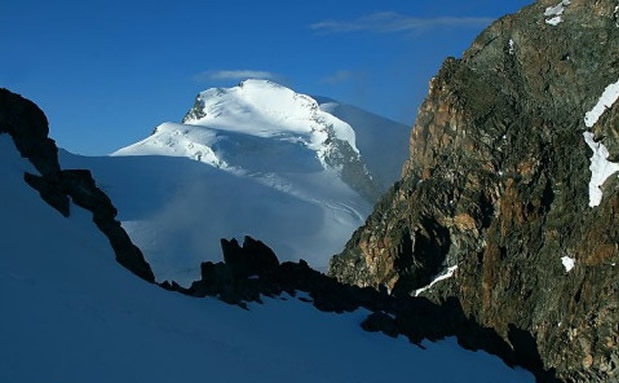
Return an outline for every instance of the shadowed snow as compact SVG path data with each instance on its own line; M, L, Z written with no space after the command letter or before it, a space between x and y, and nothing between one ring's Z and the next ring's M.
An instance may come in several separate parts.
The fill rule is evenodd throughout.
M0 170L4 177L0 184L2 251L0 263L0 382L146 382L158 383L199 381L220 382L383 382L414 378L415 382L494 381L509 383L534 381L532 375L522 370L508 368L497 358L484 353L462 350L452 338L436 343L425 342L426 351L416 347L403 338L393 339L380 334L363 332L358 325L368 312L361 310L342 315L320 312L310 305L289 297L285 300L265 298L265 305L251 304L249 312L210 298L197 299L166 291L139 279L116 263L107 239L95 227L89 213L73 205L71 216L68 220L42 201L37 192L23 182L23 171L32 167L17 153L8 135L0 135ZM159 190L153 190L155 199L166 195ZM142 167L120 160L121 165Z

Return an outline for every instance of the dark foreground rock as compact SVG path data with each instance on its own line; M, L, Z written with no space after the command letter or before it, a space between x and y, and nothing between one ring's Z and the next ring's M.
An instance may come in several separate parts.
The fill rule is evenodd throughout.
M140 277L150 282L154 282L154 275L139 249L131 241L129 237L116 219L117 212L107 195L98 188L89 171L85 170L62 170L59 164L55 142L48 138L48 122L43 112L33 103L5 89L0 89L0 134L6 133L10 135L21 155L30 161L39 173L38 175L25 173L24 178L29 185L38 191L44 200L67 218L70 214L70 201L92 213L94 223L108 238L119 263Z
M424 339L435 341L450 336L455 336L463 347L473 350L483 350L500 357L510 366L520 366L533 372L539 382L560 382L551 370L545 370L536 347L535 339L527 332L510 326L506 340L490 328L485 328L466 316L462 307L457 299L451 298L439 305L425 298L399 297L368 287L364 288L343 284L332 278L312 269L303 260L297 263L287 262L280 264L269 247L247 236L242 248L235 239L231 241L222 240L223 258L232 262L202 263L201 280L194 282L188 289L173 283L164 282L161 287L195 297L213 296L232 304L247 308L246 302L262 302L261 296L275 297L285 293L295 296L299 292L307 292L311 298L310 302L319 310L338 313L349 312L362 308L373 311L361 325L366 331L379 331L391 336L403 335L419 346Z
M381 200L365 224L353 236L342 253L332 260L328 274L344 283L390 290L396 297L420 294L440 305L457 300L466 316L481 326L493 329L507 341L514 331L532 335L545 368L556 369L558 377L569 382L619 382L619 179L615 172L598 190L603 195L598 205L590 206L591 159L593 152L582 133L592 134L595 148L606 147L609 161L619 163L619 102L611 104L612 86L619 87L619 8L616 0L539 1L515 14L501 18L482 33L460 59L448 59L430 85L429 94L420 109L410 141L410 154L401 179ZM598 108L599 119L592 121L589 113L606 92L606 107ZM439 275L447 276L450 269L454 274L419 292Z

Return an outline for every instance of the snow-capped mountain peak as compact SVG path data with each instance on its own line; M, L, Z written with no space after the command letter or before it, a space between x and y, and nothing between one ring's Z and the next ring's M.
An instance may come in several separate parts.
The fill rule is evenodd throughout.
M302 94L271 81L247 80L232 88L212 88L200 93L182 123L167 122L158 126L150 136L139 142L119 150L100 162L64 155L62 160L68 167L88 167L106 185L119 207L124 228L143 251L159 280L168 279L189 283L198 276L200 262L219 256L219 239L249 235L265 241L285 260L305 259L317 268L325 268L329 257L343 248L345 241L356 228L363 223L378 195L395 181L406 156L408 127L350 106ZM118 173L125 174L119 182Z
M200 93L181 124L165 123L159 126L151 136L142 141L113 153L113 155L164 155L186 157L238 174L247 174L272 183L281 184L281 170L284 162L285 173L304 173L311 167L314 173L321 171L331 173L369 201L373 201L379 194L379 189L367 168L356 144L355 132L351 125L322 109L315 99L268 80L255 80L249 79L232 88L211 88Z
M183 123L240 132L263 137L288 137L296 135L314 149L320 150L320 146L330 137L347 142L354 152L358 153L355 142L355 132L350 125L329 113L321 110L317 101L308 95L297 93L290 89L269 80L248 79L243 81L237 86L230 88L212 88L202 92L198 95L194 106L183 119Z

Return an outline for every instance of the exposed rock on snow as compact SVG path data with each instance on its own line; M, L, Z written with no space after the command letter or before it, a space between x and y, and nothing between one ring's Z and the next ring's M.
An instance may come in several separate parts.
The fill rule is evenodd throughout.
M206 262L201 265L201 280L194 282L188 290L174 284L164 283L165 288L192 296L216 296L227 302L247 308L248 302L262 301L264 295L271 296L286 292L304 302L310 303L320 310L330 312L348 312L364 308L373 312L360 324L365 330L373 332L379 331L393 337L403 334L412 342L420 344L424 338L436 339L453 333L468 347L490 351L504 359L507 363L524 366L535 374L540 382L555 382L552 370L547 372L535 355L535 346L532 336L511 327L508 335L511 345L504 341L495 333L477 325L463 314L462 308L456 300L450 299L442 305L436 305L423 298L392 296L373 289L344 285L329 277L312 269L303 261L296 263L286 262L280 265L269 248L262 242L246 237L242 247L236 240L229 241L221 240L225 262ZM249 279L246 275L259 275L259 278Z

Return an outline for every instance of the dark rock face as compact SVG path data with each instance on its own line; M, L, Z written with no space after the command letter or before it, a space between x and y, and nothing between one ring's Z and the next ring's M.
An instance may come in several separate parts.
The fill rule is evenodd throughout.
M285 292L294 296L300 291L308 293L312 299L298 298L314 305L318 310L340 313L353 311L361 307L373 311L361 325L367 331L382 332L392 337L403 335L419 346L424 339L435 341L448 336L455 336L463 347L474 350L481 349L498 356L511 366L521 366L534 373L538 381L551 383L558 382L553 370L545 370L534 339L529 333L510 327L506 341L492 329L484 327L467 317L457 299L450 298L440 305L423 298L393 296L368 287L364 288L343 284L334 279L312 269L302 260L298 263L287 262L280 264L270 249L261 242L247 237L242 247L235 241L221 240L226 263L203 263L201 280L194 282L188 290L173 283L164 282L161 287L195 297L215 296L226 302L247 308L246 302L262 302L261 296L278 296Z
M5 89L0 88L0 133L9 133L12 137L15 144L22 156L28 158L37 170L42 174L52 174L57 173L60 169L57 157L57 149L53 140L47 137L49 132L47 119L44 113L32 102Z
M242 248L238 243L236 239L229 240L221 239L221 245L225 264L228 264L237 276L246 278L254 276L258 277L267 274L279 266L279 260L272 250L262 242L246 236Z
M380 187L373 178L360 154L354 151L348 142L335 138L328 138L326 143L329 145L329 150L326 154L325 161L328 165L336 169L340 168L342 180L354 190L358 192L361 196L371 203L375 203L380 196ZM335 133L331 128L330 136L335 137Z
M87 210L92 211L94 224L107 236L120 264L147 281L154 282L154 275L139 249L131 241L127 234L116 219L117 212L107 195L98 188L88 170L61 170L58 162L57 148L53 140L48 138L48 123L44 114L34 103L4 89L0 89L0 134L5 133L10 134L17 148L23 157L28 158L41 175L25 173L24 179L32 187L37 190L45 201L66 217L70 216L70 201Z
M460 59L448 59L430 85L429 94L420 109L410 142L411 155L404 167L402 179L383 197L366 223L353 236L343 253L332 259L329 274L343 282L360 286L387 287L397 296L413 294L449 267L457 267L454 276L436 283L421 294L440 304L457 298L466 316L510 339L510 333L529 334L534 339L546 369L555 368L560 379L571 382L619 382L619 240L619 182L615 173L601 188L604 196L599 206L589 207L590 159L593 153L583 138L583 132L592 131L596 141L608 148L610 161L619 161L619 102L604 112L592 127L585 125L584 116L594 107L607 87L619 81L619 29L616 22L616 0L571 0L557 25L548 25L544 11L560 1L541 1L499 20L482 33ZM562 264L562 256L574 259L575 267L568 271Z
M187 122L190 121L198 120L206 116L204 109L205 106L200 94L198 94L195 99L194 104L190 110L186 113L182 120L182 124Z

